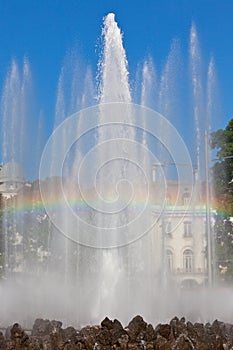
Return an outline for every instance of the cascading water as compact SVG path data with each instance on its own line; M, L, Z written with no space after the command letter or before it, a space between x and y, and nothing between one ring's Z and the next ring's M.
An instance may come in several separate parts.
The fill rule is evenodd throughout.
M201 163L201 142L203 142L203 136L202 134L203 130L202 125L205 124L205 117L203 89L202 74L202 64L200 51L197 34L196 28L194 24L192 24L190 36L190 60L191 76L193 91L193 110L195 126L196 140L196 157L198 176L200 175L200 172L203 165Z
M133 105L134 92L130 88L128 66L121 33L112 13L105 17L103 31L103 52L99 63L98 82L94 84L90 67L82 70L75 54L69 54L64 63L58 84L53 138L48 143L42 158L40 186L43 199L47 197L46 212L42 204L37 182L33 183L30 192L16 198L18 203L32 201L28 209L24 208L23 225L18 224L19 218L13 213L12 223L19 235L9 244L8 214L4 211L2 229L5 235L4 255L6 268L10 259L9 252L11 247L11 261L15 264L17 256L21 257L21 272L16 281L9 279L0 286L0 299L4 300L2 310L3 321L10 322L20 319L27 323L37 317L56 318L77 324L98 322L106 316L117 317L125 323L136 313L140 313L149 321L154 322L176 315L186 315L190 310L189 303L193 303L193 309L199 309L204 299L185 298L180 291L168 286L169 282L165 248L169 243L170 231L166 232L166 208L172 217L174 213L167 198L165 173L186 181L185 174L192 181L192 174L185 170L189 156L186 149L174 127L160 115L143 107ZM174 41L160 80L151 57L144 62L141 77L141 88L136 99L141 105L156 108L175 125L179 125L180 113L190 116L193 110L195 129L195 159L199 181L202 175L201 170L203 145L202 136L207 125L203 119L204 99L200 57L196 29L192 25L190 41L190 63L191 85L189 78L187 86L192 88L192 102L178 101L180 88L179 43ZM30 77L28 65L26 59L21 79L16 63L12 63L12 69L7 78L2 100L3 111L2 150L3 163L15 160L25 166L17 152L24 154L24 136L28 134L26 130L26 119L19 123L19 113L27 117L27 93ZM213 77L213 63L209 63L207 116L212 115ZM174 160L179 162L177 173L164 171L164 166L170 166ZM201 259L205 252L197 252L204 239L199 232L199 244L192 248ZM151 174L152 162L155 167L157 184L152 184ZM160 219L158 232L149 224ZM212 307L211 301L204 316L207 320ZM95 102L97 93L98 106L85 110ZM58 166L64 153L65 157L61 170ZM78 112L78 117L66 118L70 114ZM146 201L148 208L141 214ZM167 236L161 238L159 230ZM76 142L70 140L76 134ZM193 220L198 213L194 211ZM74 120L70 127L69 120Z
M109 14L105 19L103 31L103 57L99 64L100 87L99 88L99 99L100 103L119 102L131 103L131 96L129 86L127 64L125 52L122 43L122 38L120 30L115 21L114 14ZM118 277L124 273L120 257L121 253L118 249L110 250L102 250L101 262L100 275L99 295L96 308L94 312L97 315L104 311L104 313L109 312L117 296L117 289L120 289L119 280L124 276ZM118 182L127 177L126 173L127 161L124 162L120 160L111 162L111 148L104 152L100 149L98 153L98 159L101 166L108 158L110 162L100 170L100 174L98 179L100 195L103 196L109 191L109 198L102 198L107 201L103 209L106 212L109 205L113 206L113 210L117 209L113 204L118 202L118 195L115 191ZM98 142L102 143L108 140L128 137L134 141L134 134L127 134L127 127L120 125L109 125L98 130ZM107 217L100 215L98 221L101 228L117 227L125 223L127 213L123 211L123 214L111 215ZM108 122L108 116L110 110L105 111L100 107L98 124L102 125ZM121 122L121 116L116 114L114 118L116 122ZM127 160L127 148L125 148L124 155ZM105 188L109 188L106 193ZM100 242L100 246L105 242ZM116 236L116 245L118 244Z
M133 235L126 223L131 220L132 213L127 207L131 190L129 183L134 184L135 177L140 185L138 168L130 160L140 158L137 150L132 150L132 145L136 140L135 130L127 124L134 124L133 115L129 105L127 111L127 115L122 115L119 111L117 103L131 103L131 95L129 86L126 56L122 43L121 33L114 19L114 15L110 14L105 18L103 33L103 57L99 64L99 75L100 79L99 94L99 106L97 116L99 127L97 131L97 155L93 160L97 168L91 167L96 181L97 194L101 198L98 204L100 212L95 212L96 235L99 235L98 246L105 247L108 240L107 233L101 231L106 230L115 230L112 244L114 248L109 249L104 248L94 253L99 269L99 278L95 285L95 303L91 316L96 318L102 315L109 314L113 316L121 313L113 301L120 297L122 309L129 311L137 308L138 303L135 297L135 305L130 306L133 283L137 283L139 288L141 278L138 274L143 270L139 265L144 265L142 254L142 243L136 243L131 246L119 247L122 236ZM118 148L118 157L114 159L116 153L113 148ZM113 122L108 123L110 114ZM134 259L138 255L139 264ZM143 183L141 183L141 192L143 193ZM117 230L125 225L125 229ZM109 147L104 146L109 143Z
M7 77L5 84L1 103L2 105L2 127L1 131L2 141L2 159L4 164L10 161L3 175L5 178L14 179L15 183L8 182L6 185L8 191L13 193L18 190L15 186L22 186L24 178L22 169L26 167L25 157L29 154L27 150L28 148L28 141L25 137L26 127L30 131L27 118L28 116L28 106L26 101L30 95L31 87L31 80L29 64L26 58L24 59L22 72L20 72L17 63L13 60L12 64ZM11 212L8 211L8 205L6 201L4 203L5 210L3 212L3 231L5 236L4 275L12 274L23 269L25 267L18 262L18 256L22 251L22 246L23 232L19 233L17 229L17 224L22 220L17 211L17 201L14 197L13 204L15 210ZM16 242L13 248L10 244L11 239Z

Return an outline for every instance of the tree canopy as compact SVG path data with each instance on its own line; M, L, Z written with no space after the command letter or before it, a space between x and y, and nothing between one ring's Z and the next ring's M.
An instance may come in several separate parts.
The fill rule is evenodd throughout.
M225 129L220 129L215 132L211 133L211 148L217 150L216 154L217 158L216 162L212 169L213 175L213 183L215 198L218 210L222 214L227 217L233 216L233 119L231 119Z
M233 119L231 119L225 129L221 129L211 134L211 145L212 149L216 149L216 162L212 168L214 193L216 208L218 216L217 215L215 223L216 253L216 260L218 276L219 280L225 283L233 283L233 225L232 221L233 213Z

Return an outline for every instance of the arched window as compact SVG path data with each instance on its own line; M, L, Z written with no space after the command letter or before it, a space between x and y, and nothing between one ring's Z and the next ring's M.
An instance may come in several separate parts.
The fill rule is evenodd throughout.
M166 256L167 270L170 272L172 272L173 268L173 255L171 251L170 250L166 250Z
M188 249L186 249L183 254L184 271L187 272L192 272L193 268L193 254L192 250Z

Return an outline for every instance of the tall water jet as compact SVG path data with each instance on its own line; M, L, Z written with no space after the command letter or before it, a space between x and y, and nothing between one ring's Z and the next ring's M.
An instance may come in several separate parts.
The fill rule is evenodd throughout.
M179 84L178 83L181 78L181 63L180 44L179 40L175 39L172 42L169 54L165 63L165 65L161 75L160 82L159 95L159 99L158 104L159 112L167 117L171 121L175 124L176 121L174 116L178 116L180 111L178 107L178 102L180 99L180 95L179 97L180 92L178 88Z
M3 111L2 112L3 117L2 130L2 146L3 162L5 163L10 160L15 159L17 150L20 148L20 142L16 137L13 141L11 136L13 135L15 131L19 126L20 117L18 113L20 109L19 107L20 95L20 81L18 68L17 64L14 60L12 63L11 69L8 74L5 85L2 100ZM16 161L20 161L18 160L19 154Z
M202 63L201 56L196 28L193 22L190 33L190 68L193 98L193 108L194 122L196 137L195 144L196 150L196 154L195 156L197 164L197 172L199 177L200 177L203 166L201 163L201 153L203 149L203 125L205 125L205 118L204 93L202 77Z
M135 141L135 134L133 129L126 125L133 122L133 117L128 107L128 120L123 119L117 108L112 109L112 103L131 103L131 96L128 78L128 73L126 56L122 41L122 34L116 23L114 14L110 13L105 18L102 34L103 38L103 51L102 56L99 62L99 75L100 79L99 94L99 99L100 103L98 124L102 126L98 129L98 142L100 145L98 160L100 165L99 174L97 181L98 190L104 202L103 207L104 215L100 215L98 221L101 228L115 228L115 249L111 249L103 250L99 257L102 255L101 282L99 286L99 305L96 310L97 314L101 312L108 313L117 312L113 305L118 295L117 290L122 289L125 296L122 301L126 308L130 288L129 281L130 268L126 263L129 248L120 249L116 247L118 246L117 228L123 225L126 225L130 215L128 210L124 207L127 202L127 191L128 184L124 185L124 182L132 179L132 167L130 163L131 155L127 144L128 140ZM114 159L115 155L110 146L107 150L102 150L101 144L107 141L117 140L121 139L121 143L119 152L121 159ZM118 210L123 205L118 214L108 214L109 208L110 204L113 212ZM108 122L110 112L115 123L104 126ZM107 109L100 106L104 103L111 103ZM101 240L105 240L104 234L100 240L100 246L104 243ZM127 225L123 235L129 234ZM104 304L104 310L101 310Z
M160 78L160 84L158 94L158 111L163 115L171 122L176 126L179 118L178 116L183 113L182 108L177 101L180 101L179 94L178 83L181 78L181 69L180 44L177 39L172 41L171 47ZM164 145L159 144L159 148L157 151L160 156L163 160L163 162L172 163L172 161L167 151L163 146ZM168 177L173 175L171 166L164 169ZM168 133L163 124L159 127L161 128L160 132L163 134ZM172 139L172 135L168 135L168 139Z
M129 86L127 64L126 56L125 51L123 47L122 40L122 35L120 30L115 21L115 16L112 12L105 17L103 31L102 30L103 42L103 53L99 63L99 73L101 77L100 82L100 91L99 95L101 103L114 102L131 102L131 96Z
M4 190L5 192L5 198L9 200L12 204L14 209L9 211L7 208L7 200L4 201L5 209L3 212L3 225L2 229L5 235L5 275L13 274L24 269L23 237L24 233L20 224L22 217L17 213L18 204L16 198L10 198L22 188L25 180L22 169L28 169L28 159L35 150L34 146L29 147L29 141L25 136L26 130L33 134L29 117L31 110L27 100L31 98L31 76L28 59L24 58L22 71L18 68L18 64L13 60L5 82L1 103L2 107L2 118L3 120L1 132L2 139L1 150L3 164L6 165L2 172L2 181L6 181ZM30 175L34 175L36 170L32 165ZM15 239L15 245L13 249L9 242Z
M207 92L206 101L207 99L206 108L206 129L209 133L210 132L214 129L212 128L219 123L219 115L223 114L221 107L220 96L218 86L218 79L214 57L211 55L208 67L207 76Z
M155 108L156 105L157 107L157 92L158 94L157 76L155 66L153 60L151 56L150 56L144 61L142 69L141 86L141 88L140 105L151 108ZM143 117L142 117L144 124L144 128L142 132L141 142L147 147L149 146L150 142L148 135L146 131L150 129L150 126L145 122L147 121L145 116Z
M157 96L158 90L157 73L156 68L152 57L150 56L144 61L142 69L141 88L140 104L144 105L144 106L152 108L156 108L157 104Z

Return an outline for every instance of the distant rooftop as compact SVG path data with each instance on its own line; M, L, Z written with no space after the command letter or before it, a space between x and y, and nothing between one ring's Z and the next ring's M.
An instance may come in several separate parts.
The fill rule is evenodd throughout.
M12 161L12 162L7 163L4 165L0 166L0 182L24 182L24 177L23 172L21 168L17 163Z

